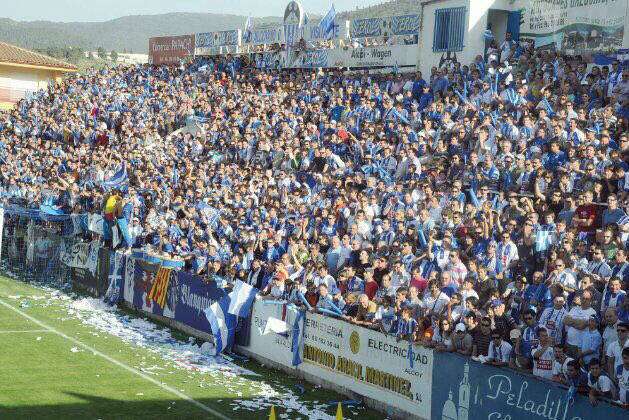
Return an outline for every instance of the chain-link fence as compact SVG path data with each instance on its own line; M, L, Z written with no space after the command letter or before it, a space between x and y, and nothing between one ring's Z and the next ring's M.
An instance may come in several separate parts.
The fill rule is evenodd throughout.
M88 270L91 247L100 245L98 241L94 243L90 232L79 229L68 229L68 225L73 223L72 216L62 215L49 218L41 216L40 211L27 209L5 208L2 224L2 236L0 260L0 269L4 274L26 281L39 283L61 288L69 288L76 274L83 275L76 270ZM95 254L98 255L98 247Z

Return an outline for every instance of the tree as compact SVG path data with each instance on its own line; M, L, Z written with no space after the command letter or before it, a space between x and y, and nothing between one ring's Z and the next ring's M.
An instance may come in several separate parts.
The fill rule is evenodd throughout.
M125 53L127 53L127 49L125 48L123 48L123 53L127 54Z
M91 50L88 55L88 58L91 60L95 59L94 58L93 52Z
M107 54L104 48L102 47L98 47L97 52L98 57L102 59L105 59Z
M111 60L115 62L116 60L117 62L118 56L118 55L116 51L114 50L112 50L110 54L110 56Z

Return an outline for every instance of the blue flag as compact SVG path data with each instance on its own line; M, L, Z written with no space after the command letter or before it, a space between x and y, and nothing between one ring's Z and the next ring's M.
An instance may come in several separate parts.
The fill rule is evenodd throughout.
M116 305L122 297L121 294L121 290L123 290L123 276L125 269L126 256L118 252L110 251L109 285L104 297L104 301L110 305Z
M543 231L541 230L536 232L536 251L539 252L546 251L550 246L552 242L552 231Z
M229 295L231 300L228 311L231 314L244 318L248 318L250 309L256 295L259 290L246 283L238 280L235 285L232 291Z
M234 335L237 324L237 316L229 313L228 311L231 301L230 295L226 295L218 301L213 303L211 306L204 311L211 327L211 332L214 338L215 344L215 355L218 355L233 344L234 340Z
M292 337L291 351L293 355L292 365L295 366L301 364L302 360L300 354L301 351L303 351L304 340L303 333L305 325L305 311L298 311L295 319L293 324Z
M336 14L335 8L333 4L330 9L324 18L320 21L319 26L321 33L327 38L325 39L329 39L333 33L334 27L334 21Z
M126 164L123 164L121 168L109 178L107 180L103 181L102 185L107 188L111 188L119 186L126 181L127 181L128 177L126 168Z

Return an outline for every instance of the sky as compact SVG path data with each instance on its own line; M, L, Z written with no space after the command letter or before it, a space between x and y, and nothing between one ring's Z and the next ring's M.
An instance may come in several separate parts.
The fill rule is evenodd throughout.
M105 21L128 15L149 14L160 14L174 12L194 12L235 14L255 17L270 16L282 16L285 8L290 0L236 0L232 1L220 0L109 0L101 1L79 0L21 0L12 2L11 7L4 7L0 13L0 17L6 17L20 21L45 20L59 22L84 22ZM350 10L354 10L357 6L364 7L385 2L384 0L321 0L301 0L306 13L325 15L333 2L337 12Z

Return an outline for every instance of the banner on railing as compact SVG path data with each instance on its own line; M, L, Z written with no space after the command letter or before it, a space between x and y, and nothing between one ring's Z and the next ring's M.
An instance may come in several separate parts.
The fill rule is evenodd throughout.
M61 249L61 254L60 256L61 262L67 266L74 268L88 268L88 259L90 247L90 243L84 243L80 242L74 244L70 247L65 249Z
M418 56L418 50L416 45L390 45L386 46L381 46L358 48L346 48L328 49L304 51L292 51L290 55L290 60L288 66L292 68L363 67L396 66L413 66L417 64Z
M303 36L304 40L309 41L331 40L336 40L348 37L349 31L349 21L343 20L341 21L335 21L334 26L329 34L322 30L318 23L316 24L309 24L304 26L303 31L304 31Z
M213 32L199 33L195 35L195 55L207 55L217 47L226 46L237 46L241 44L241 39L242 31L239 29L236 30L220 31Z
M109 249L99 247L97 241L93 241L90 245L90 251L88 255L88 263L86 268L72 268L72 283L76 286L91 293L96 296L104 296L109 284L108 278L109 274ZM91 260L94 254L94 250L96 254L96 269L92 270L90 266L92 265Z
M591 407L586 395L576 395L574 401L568 398L568 390L533 377L524 375L509 369L503 369L479 363L455 354L435 352L432 388L432 416L427 418L460 419L472 418L503 419L534 418L579 420L594 417L608 420L626 418L626 411L601 401L596 408Z
M414 15L407 15L388 17L370 18L351 20L349 27L349 33L352 38L383 37L389 36L408 35L418 34L420 25L420 15L412 14Z
M268 28L266 29L258 29L246 31L242 35L242 44L254 45L269 44L280 43L283 37L282 28Z
M88 229L93 232L103 236L105 231L105 220L103 216L99 214L88 214Z
M224 291L216 286L215 282L204 283L202 278L182 271L178 271L139 259L129 257L126 261L123 298L137 308L150 313L170 318L203 332L210 333L210 327L203 311L224 295Z
M174 269L181 269L185 266L185 261L181 258L174 258L172 257L159 255L151 252L140 249L133 249L131 256L134 258L144 260L150 263L157 264L164 267Z
M279 65L281 67L285 67L286 63L286 51L270 51L272 52L255 53L253 58L256 68L262 69L269 68L275 68Z
M344 321L308 312L305 319L305 327L303 333L303 353L299 356L303 362L297 366L298 370L305 372L370 398L381 401L422 418L431 418L430 413L431 389L433 377L433 366L432 351L417 345L410 347L408 342L396 342L395 337L354 325ZM251 329L249 350L275 362L288 366L293 366L294 356L293 321L296 315L282 305L266 304L259 300L254 303ZM277 333L266 326L269 318L285 322L290 330L286 333Z

